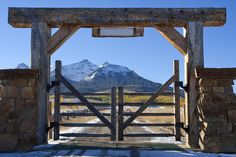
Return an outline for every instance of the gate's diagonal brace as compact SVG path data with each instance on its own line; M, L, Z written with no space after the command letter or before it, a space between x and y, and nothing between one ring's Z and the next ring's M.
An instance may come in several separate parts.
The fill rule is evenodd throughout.
M130 117L124 122L121 128L123 130L137 118L148 106L149 105L152 103L153 103L153 102L164 90L169 87L171 83L173 83L176 79L178 77L179 73L174 74L161 88L160 88L143 104L145 105L143 105Z
M107 125L109 129L115 133L115 126L112 125L98 110L83 96L73 87L75 86L73 86L61 75L60 75L62 83L71 91L74 95L75 96L89 108L87 109L90 109L103 123Z

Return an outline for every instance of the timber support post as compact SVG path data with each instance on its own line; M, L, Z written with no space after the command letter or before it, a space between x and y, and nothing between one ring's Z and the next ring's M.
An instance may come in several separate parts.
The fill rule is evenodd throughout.
M48 124L47 123L47 112L48 96L47 87L49 79L47 78L49 78L48 73L49 75L49 62L50 58L47 51L48 43L48 41L51 35L51 29L46 22L35 22L32 24L31 39L31 68L39 70L39 74L38 93L38 106L37 137L37 143L39 144L46 143L47 141L47 134L46 129Z
M177 74L178 74L178 78L177 76L175 83L174 81L174 89L173 87L174 96L175 112L175 131L176 141L181 141L180 123L180 92L179 85L176 83L179 82L179 62L178 60L174 60L174 65L173 63L174 72L173 70L174 75Z
M197 80L195 76L195 72L194 69L198 67L203 69L204 65L203 46L203 24L200 22L189 22L186 28L185 35L187 42L188 47L187 48L187 54L185 57L185 78L186 84L188 88L188 93L185 93L185 103L187 108L185 111L188 113L185 113L187 120L186 118L186 123L189 128L189 134L188 132L187 142L191 147L195 148L199 147L198 143L199 139L199 120L197 110L197 97L198 93L197 88Z
M124 130L122 129L123 121L123 108L124 102L123 91L123 87L119 87L118 90L118 107L119 105L118 112L118 129L119 127L118 134L118 139L119 141L123 141L124 137L123 138L124 134Z
M116 127L116 87L112 87L111 92L111 123L114 127L115 129ZM116 141L116 128L113 132L111 129L111 141Z
M62 65L61 61L57 60L56 62L55 73L55 81L59 82L58 83L55 87L54 94L54 124L55 122L54 131L54 140L59 140L60 126L59 127L60 117L60 89L61 73Z

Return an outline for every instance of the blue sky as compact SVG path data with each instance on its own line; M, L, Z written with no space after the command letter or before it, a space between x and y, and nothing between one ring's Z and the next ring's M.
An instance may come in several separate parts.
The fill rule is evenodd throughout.
M221 27L212 27L204 28L204 43L205 67L236 67L236 50L235 46L236 42L236 0L118 0L42 0L38 1L34 0L1 0L0 3L0 47L1 58L0 67L1 69L8 68L15 68L17 64L23 62L30 65L30 29L25 29L13 28L8 24L7 19L8 7L150 7L154 8L173 7L227 7L227 22L225 26ZM181 78L183 78L183 69L184 65L183 60L183 56L154 29L152 28L146 28L145 33L143 38L136 38L122 39L118 38L114 39L108 38L91 38L91 29L81 29L64 44L52 57L52 64L57 59L62 60L63 64L68 64L87 59L96 64L101 64L104 62L109 62L126 66L135 71L142 76L156 82L164 83L172 74L172 61L176 59L180 60Z

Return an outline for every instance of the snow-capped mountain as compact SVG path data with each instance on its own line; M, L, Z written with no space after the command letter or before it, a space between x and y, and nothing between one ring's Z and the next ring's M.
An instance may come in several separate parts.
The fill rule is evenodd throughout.
M114 65L107 62L106 61L103 65L99 66L99 68L84 78L85 81L89 81L95 78L96 77L115 77L116 74L123 74L121 75L126 76L128 72L132 71L130 70L126 67L121 66L117 65Z
M152 92L157 90L161 85L160 83L156 83L146 79L140 76L132 70L126 67L105 62L105 63L99 66L94 64L87 60L82 60L80 62L62 66L62 75L74 86L81 92L97 92L102 91L109 90L113 87L124 86L126 90L132 91L147 92ZM55 66L51 66L51 72L50 76L51 82L55 77ZM29 68L26 64L19 64L17 68ZM68 92L67 88L63 84L61 88L61 92Z
M85 59L85 60L80 61L80 62L67 65L63 65L62 68L62 72L63 76L64 76L69 79L73 81L78 82L85 78L87 75L93 72L99 68L99 66L92 63ZM51 69L51 76L54 76L55 74L55 66L52 66Z
M29 66L23 63L21 63L17 65L16 69L29 69Z
M132 70L126 67L118 65L111 64L106 62L93 72L85 77L85 78L76 84L77 88L84 91L91 92L107 90L114 86L125 86L126 89L134 91L154 91L158 89L161 85L161 84L150 81L140 76Z

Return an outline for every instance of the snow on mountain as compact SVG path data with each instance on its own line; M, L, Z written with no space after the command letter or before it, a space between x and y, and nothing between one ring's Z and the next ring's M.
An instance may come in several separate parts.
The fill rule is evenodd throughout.
M80 62L67 65L63 65L62 68L62 74L67 78L73 81L78 82L85 78L87 75L93 72L99 68L99 66L94 64L90 62L86 59ZM55 74L55 66L51 66L51 76L54 76Z
M113 87L124 86L127 90L134 91L154 91L159 88L161 84L153 82L144 78L140 76L132 70L131 70L126 67L118 65L111 64L106 62L102 65L96 70L87 76L82 80L76 84L76 87L81 90L87 92L94 92L99 91L110 90L112 86Z
M21 63L17 65L16 69L29 69L29 66L23 63Z
M111 64L107 62L106 62L100 66L99 67L98 69L91 73L83 79L86 81L89 81L93 79L93 77L94 79L96 75L104 75L104 77L108 77L109 74L113 76L114 77L116 72L117 73L124 75L122 76L126 76L127 73L132 71L126 67L125 67L118 65Z

